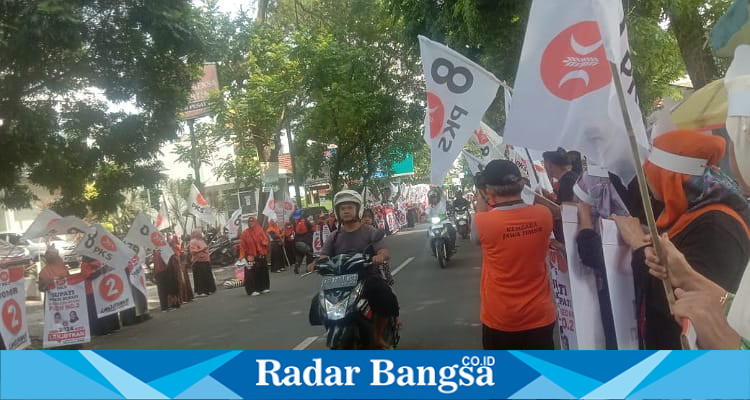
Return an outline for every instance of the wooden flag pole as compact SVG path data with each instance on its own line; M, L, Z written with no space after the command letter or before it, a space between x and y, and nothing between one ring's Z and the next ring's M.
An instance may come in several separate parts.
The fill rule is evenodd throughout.
M619 70L615 64L610 62L611 71L615 85L618 94L618 98L630 144L632 154L636 169L636 174L643 206L653 245L657 254L662 258L663 252L660 243L654 215L649 196L649 190L640 158L637 142L625 101L624 93L622 87L619 77ZM675 301L674 291L670 281L668 279L662 281L669 306L670 312Z

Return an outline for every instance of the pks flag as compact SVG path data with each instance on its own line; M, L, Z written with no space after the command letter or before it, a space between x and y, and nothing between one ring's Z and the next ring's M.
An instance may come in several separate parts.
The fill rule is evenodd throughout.
M189 212L197 218L209 224L213 224L217 218L214 211L208 204L208 203L195 185L193 184L190 189L189 200L190 208Z
M23 235L24 238L29 239L33 239L41 237L45 235L48 230L54 223L63 218L53 211L46 209L41 212L35 219Z
M234 238L238 237L241 229L242 208L240 208L235 210L227 222L225 227L228 231L229 238Z
M125 270L129 262L137 253L100 224L96 223L89 230L86 236L80 239L74 250L76 254L89 257L97 260L104 264L111 266L118 270Z
M157 216L156 223L156 228L160 231L169 228L171 225L168 215L168 211L166 205L166 203L162 203L161 208Z
M139 212L136 216L124 240L126 242L134 245L145 250L160 250L163 259L165 264L169 263L169 259L174 254L164 235L153 225L144 213ZM137 254L139 249L134 249Z
M503 154L502 147L503 139L491 128L482 121L479 129L475 129L471 137L472 142L478 146L480 150L482 158L485 164L495 159L503 159Z
M262 212L269 220L277 220L277 215L275 209L276 204L274 198L274 194L272 190L269 194L269 196L265 206Z
M421 54L426 84L428 110L425 120L425 128L424 139L431 148L431 184L441 185L456 158L480 123L482 117L494 99L500 83L496 77L475 63L444 45L419 36Z
M468 165L470 171L473 176L475 176L484 169L484 162L470 153L464 150L462 153Z
M516 80L513 106L504 135L505 142L512 145L538 149L554 149L560 146L580 151L595 163L606 167L628 183L635 175L635 165L631 155L629 141L609 63L613 62L619 71L615 78L621 81L625 94L627 107L638 145L645 150L649 146L637 101L632 65L621 2L617 0L573 0L562 2L535 0L532 5Z
M6 349L11 350L23 349L31 344L27 326L24 277L24 266L18 266L5 269L0 269L0 334Z

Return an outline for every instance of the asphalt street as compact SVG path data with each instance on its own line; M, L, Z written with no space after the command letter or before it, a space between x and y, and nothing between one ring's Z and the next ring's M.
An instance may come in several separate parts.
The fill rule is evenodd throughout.
M301 279L290 271L278 274L271 274L271 293L255 297L247 296L243 288L227 289L221 287L211 296L197 299L172 312L152 312L153 319L139 324L125 327L111 335L93 338L92 342L84 346L88 349L239 349L274 350L299 349L325 349L324 331L321 326L309 326L308 315L311 298L319 288L320 278L316 273ZM458 252L445 269L441 269L429 251L426 241L426 224L387 238L386 242L392 254L392 270L395 274L395 288L401 307L401 318L404 324L399 349L440 349L463 350L481 349L481 327L479 319L479 284L481 257L479 248L460 238Z

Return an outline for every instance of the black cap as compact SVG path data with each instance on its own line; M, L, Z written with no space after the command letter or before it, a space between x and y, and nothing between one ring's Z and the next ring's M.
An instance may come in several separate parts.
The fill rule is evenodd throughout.
M519 182L522 178L520 170L513 162L506 160L493 160L487 164L482 173L483 183L490 185L507 185Z

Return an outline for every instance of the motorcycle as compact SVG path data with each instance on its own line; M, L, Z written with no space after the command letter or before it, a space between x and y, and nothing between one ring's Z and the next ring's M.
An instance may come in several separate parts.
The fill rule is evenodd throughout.
M469 213L468 208L464 207L457 207L455 210L455 218L458 234L460 234L463 239L467 239L469 235Z
M440 267L444 269L453 251L453 247L448 226L448 221L440 217L431 217L431 225L429 231L429 239L431 248L433 251L433 256L437 257Z
M219 265L224 266L233 264L237 260L238 256L236 249L236 244L239 243L239 239L230 240L224 237L225 238L218 238L209 245L209 249L210 263L213 265Z
M310 325L322 325L326 328L327 334L326 346L332 350L369 350L375 348L373 313L366 299L362 297L364 285L364 281L360 279L360 274L372 267L371 257L366 250L365 253L343 254L329 258L320 259L316 261L316 271L322 276L321 289L319 293L313 300L310 315ZM396 317L390 319L384 333L383 340L395 349L400 339ZM384 232L378 231L371 243L375 243L384 237ZM314 273L310 272L302 277ZM367 248L372 249L372 244Z

